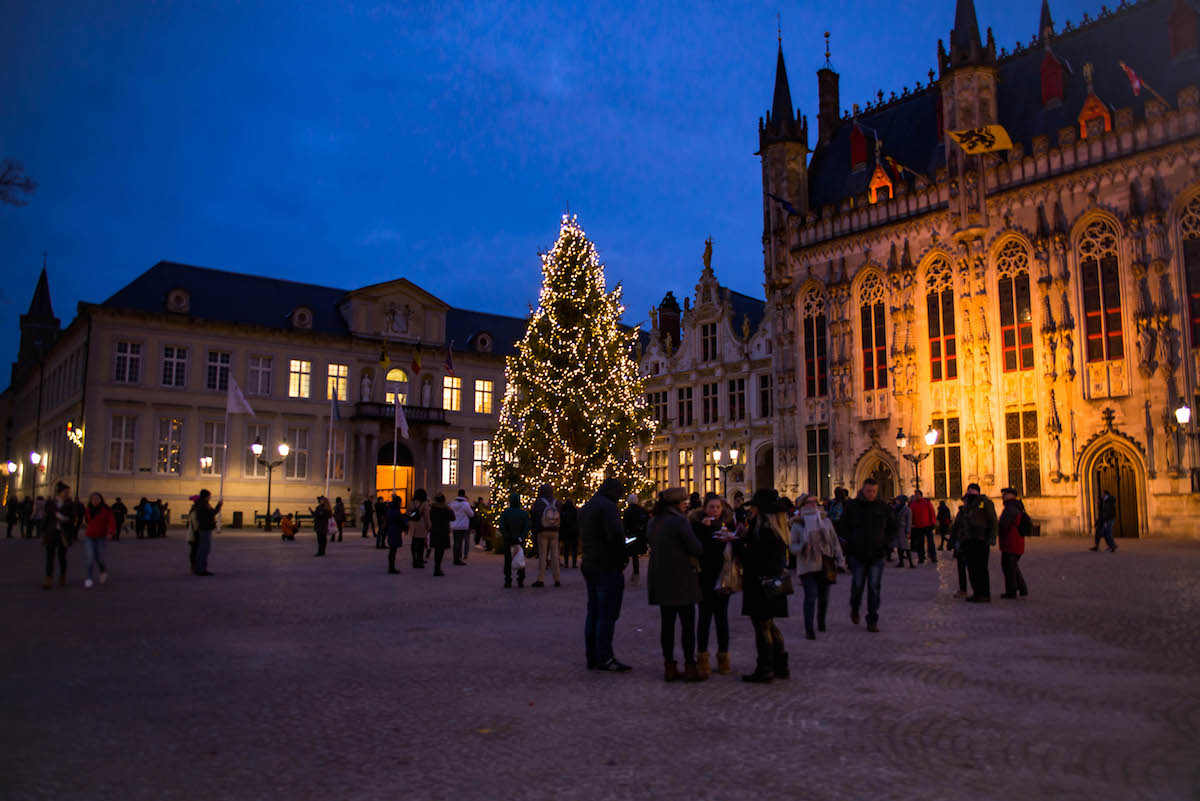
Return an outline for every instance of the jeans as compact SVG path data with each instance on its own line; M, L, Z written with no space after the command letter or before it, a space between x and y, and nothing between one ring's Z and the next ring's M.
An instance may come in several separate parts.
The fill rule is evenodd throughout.
M67 547L57 538L45 545L45 575L47 579L51 578L53 574L53 566L56 559L59 565L59 573L61 577L65 577L67 566Z
M466 560L469 546L469 541L468 536L470 532L466 529L455 529L453 532L453 559L456 563Z
M669 662L674 662L675 622L678 618L682 630L681 637L682 648L685 664L695 664L695 604L685 605L660 605L660 618L661 622L660 639L664 661Z
M933 527L922 527L920 528L914 528L911 535L911 550L917 554L919 562L924 563L927 556L933 562L937 562L936 550L934 546Z
M426 538L412 538L410 546L412 559L412 567L415 569L423 569L424 565L424 551L426 547Z
M101 538L95 539L88 537L84 537L87 557L87 569L86 576L90 581L93 577L94 568L98 565L100 574L106 573L107 569L104 559L106 540Z
M830 589L830 585L825 581L823 573L819 571L812 571L799 576L804 592L803 609L806 635L815 635L814 622L814 612L817 625L822 632L826 629L826 618Z
M544 582L547 565L551 567L553 577L556 584L560 581L559 536L557 531L545 531L539 532L539 558L537 582Z
M881 581L885 563L882 558L871 562L863 562L853 557L849 560L852 576L850 603L852 614L858 615L865 584L867 592L867 624L872 625L878 623L881 591Z
M1028 589L1019 566L1020 554L1001 552L1001 565L1004 578L1005 590L1005 595L1010 596L1018 594L1022 596L1028 595Z
M195 535L196 543L195 570L199 573L203 573L208 571L208 557L211 550L212 536L212 530L198 530Z
M756 673L769 673L774 672L776 663L784 652L784 643L781 632L775 624L772 618L765 618L751 617L752 624L755 632L756 652L757 656Z
M715 590L705 590L703 594L703 599L699 607L698 634L698 648L700 652L708 653L709 643L710 624L715 623L719 653L727 653L729 649L729 629L728 610L731 596L727 593L719 592Z
M620 616L624 587L624 575L622 570L608 570L587 567L586 563L582 571L587 587L587 611L585 625L585 642L587 663L590 668L604 665L614 660L613 643L615 625Z
M504 553L504 566L503 570L506 587L511 586L512 581L513 561L515 555L514 551L522 546L518 545L506 545ZM526 567L519 567L516 572L518 586L524 586L526 575Z
M987 541L975 540L969 540L963 543L963 552L966 557L966 565L974 597L979 598L990 598L990 579L988 565L990 549Z
M1102 537L1105 541L1107 546L1111 549L1116 547L1112 532L1114 527L1115 520L1108 520L1100 523L1097 527L1095 537L1095 545L1098 546Z

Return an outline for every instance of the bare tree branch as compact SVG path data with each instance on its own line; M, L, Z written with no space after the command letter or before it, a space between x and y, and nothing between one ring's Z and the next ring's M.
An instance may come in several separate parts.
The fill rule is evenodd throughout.
M25 174L23 165L19 162L9 159L4 159L0 164L0 203L18 206L28 205L28 200L22 195L30 195L36 190L37 184Z

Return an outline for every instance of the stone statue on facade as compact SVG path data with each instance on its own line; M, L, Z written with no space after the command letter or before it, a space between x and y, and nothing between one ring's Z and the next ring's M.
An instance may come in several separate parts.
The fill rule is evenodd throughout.
M711 271L711 265L713 245L713 241L710 236L705 242L705 249L702 258L705 271Z
M370 373L364 373L361 380L360 387L360 402L368 402L372 400L372 379Z

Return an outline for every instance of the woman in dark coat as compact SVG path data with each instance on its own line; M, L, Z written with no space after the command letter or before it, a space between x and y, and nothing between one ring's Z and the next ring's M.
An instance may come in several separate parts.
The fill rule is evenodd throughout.
M450 548L451 540L451 522L454 518L454 513L445 502L445 496L439 493L435 498L429 509L430 530L429 535L429 545L434 551L434 576L445 576L441 566L445 551Z
M388 511L385 519L386 533L388 548L388 574L400 574L395 564L397 550L403 545L403 535L408 529L407 515L402 510L398 496L394 495L388 506Z
M699 673L695 658L695 605L702 600L698 577L699 559L703 554L703 547L693 532L685 513L689 496L684 488L670 488L664 492L651 521L648 534L651 546L648 574L648 594L650 604L659 606L661 615L661 642L665 666L665 681L674 681L681 678L674 656L675 619L679 620L682 630L682 645L685 661L684 680L691 682L703 681L707 677Z
M754 627L757 655L756 670L751 674L742 676L745 682L764 683L776 678L789 679L788 657L782 636L773 619L788 616L787 596L768 597L761 585L762 579L778 577L784 573L788 559L788 542L787 523L775 489L758 489L749 504L751 509L746 528L734 543L735 553L741 562L743 570L743 615L750 617Z
M694 533L705 551L701 558L700 581L702 600L699 607L697 664L701 675L710 675L709 630L715 624L718 646L718 672L723 675L730 673L728 608L730 601L730 593L716 588L725 564L725 549L733 534L735 523L733 511L721 496L710 493L703 508L694 510L688 514Z

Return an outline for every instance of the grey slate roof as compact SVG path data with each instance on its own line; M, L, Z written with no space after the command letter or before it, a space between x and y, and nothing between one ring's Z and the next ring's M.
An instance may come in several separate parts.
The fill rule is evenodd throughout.
M766 305L765 300L752 297L729 289L733 314L732 323L734 330L739 332L743 315L748 316L752 333L756 332L765 315Z

